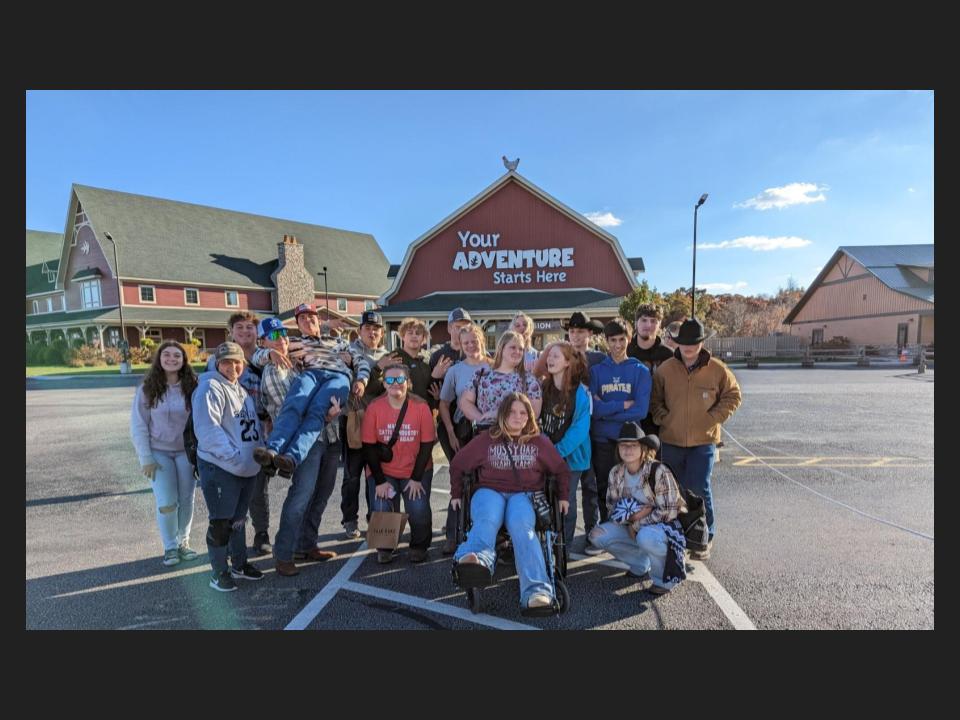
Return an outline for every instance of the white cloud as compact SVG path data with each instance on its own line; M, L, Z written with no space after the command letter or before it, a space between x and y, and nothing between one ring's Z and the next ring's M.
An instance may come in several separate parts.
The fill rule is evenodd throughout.
M916 191L914 188L910 187L909 189L908 187L908 192L911 193L915 193Z
M745 288L749 285L746 281L738 281L735 283L703 283L697 286L700 290L728 292Z
M734 208L754 208L758 210L781 209L795 205L826 201L824 191L829 190L828 186L809 183L792 183L785 186L765 189L762 193L741 203L735 203ZM820 194L811 195L816 192Z
M622 224L622 219L616 217L610 212L603 213L597 212L593 212L584 214L586 218L595 224L601 227L615 227Z
M812 241L798 237L792 236L771 237L763 236L748 236L718 243L698 245L698 249L715 249L744 248L756 251L768 251L782 249L787 249L803 247L812 244Z

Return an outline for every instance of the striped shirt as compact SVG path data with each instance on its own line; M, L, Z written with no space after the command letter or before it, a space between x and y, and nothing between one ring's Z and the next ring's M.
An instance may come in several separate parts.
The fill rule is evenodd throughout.
M363 354L344 339L327 335L309 336L289 339L289 357L298 370L311 369L322 369L341 373L366 383L370 376L370 363ZM256 350L252 358L253 365L262 366L267 365L270 351L267 347ZM349 353L353 359L352 369L340 358L340 353Z

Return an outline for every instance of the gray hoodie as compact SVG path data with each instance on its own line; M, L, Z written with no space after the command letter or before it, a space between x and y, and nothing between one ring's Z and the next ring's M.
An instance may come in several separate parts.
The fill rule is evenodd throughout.
M263 444L263 433L253 399L239 383L231 383L217 371L202 373L192 399L194 429L198 442L198 457L214 464L237 477L253 477L262 469L253 456L254 449Z

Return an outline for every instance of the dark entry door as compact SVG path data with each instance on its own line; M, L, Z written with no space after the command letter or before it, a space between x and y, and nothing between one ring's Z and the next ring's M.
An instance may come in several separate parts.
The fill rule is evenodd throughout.
M897 343L898 347L902 347L907 345L908 327L908 323L899 323L897 329Z

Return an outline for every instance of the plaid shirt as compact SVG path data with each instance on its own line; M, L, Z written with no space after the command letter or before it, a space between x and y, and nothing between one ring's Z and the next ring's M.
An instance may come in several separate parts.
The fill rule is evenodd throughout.
M257 399L257 407L258 415L265 412L269 417L274 423L282 408L286 396L294 380L298 376L297 370L279 367L269 362L263 369L260 381L260 389ZM340 426L338 419L331 422L326 422L324 430L324 437L328 443L336 443L340 438L339 430Z
M656 493L652 492L648 479L652 465L650 461L640 467L640 481L631 494L641 504L654 506L653 511L630 526L636 531L640 526L661 523L667 523L675 519L681 510L686 510L686 504L682 498L676 481L668 467L660 463L655 480ZM626 493L626 466L621 462L610 471L606 500L608 512L612 513L617 502Z

